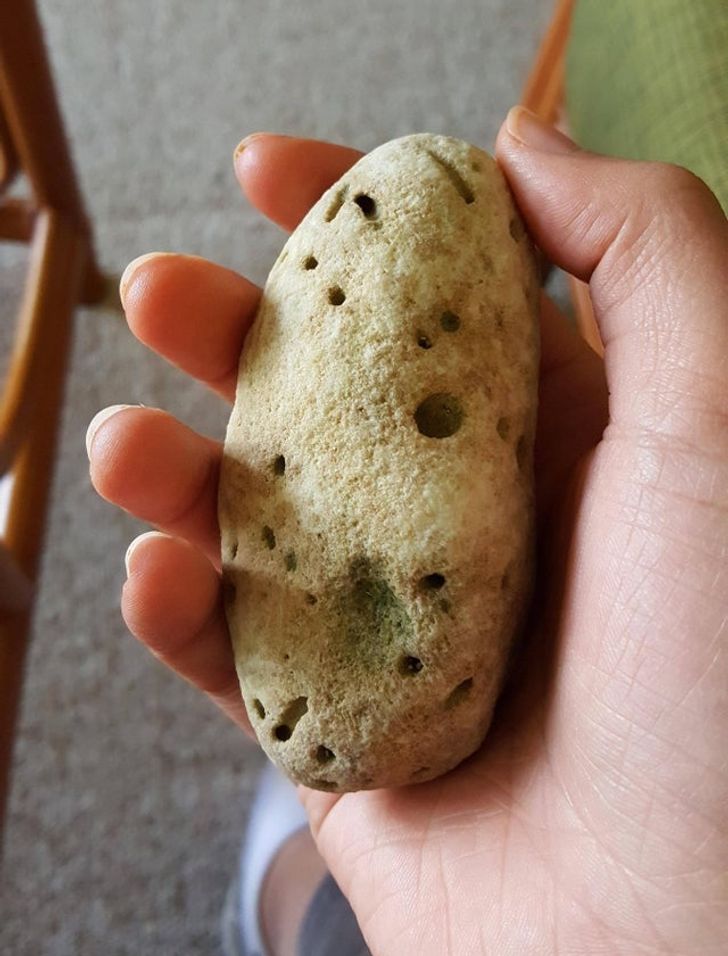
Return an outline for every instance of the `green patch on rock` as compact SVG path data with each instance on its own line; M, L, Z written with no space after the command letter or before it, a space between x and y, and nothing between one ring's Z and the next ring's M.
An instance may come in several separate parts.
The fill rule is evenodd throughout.
M362 557L351 562L347 584L340 594L339 610L342 620L340 633L348 656L354 657L369 667L383 665L391 661L393 651L411 643L414 632L413 623L403 603L397 596L387 581L369 559Z

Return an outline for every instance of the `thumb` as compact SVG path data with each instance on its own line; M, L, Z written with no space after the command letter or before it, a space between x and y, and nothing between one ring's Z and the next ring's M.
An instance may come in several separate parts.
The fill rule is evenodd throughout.
M728 371L728 224L715 198L703 182L680 166L619 160L587 152L520 106L511 110L497 137L496 154L533 236L550 260L588 283L603 342L610 393L610 421L614 426L709 442L723 432L728 406L728 392L724 385Z

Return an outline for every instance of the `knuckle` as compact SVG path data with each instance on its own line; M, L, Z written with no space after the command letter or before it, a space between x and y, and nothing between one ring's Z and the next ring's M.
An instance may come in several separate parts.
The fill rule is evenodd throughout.
M644 164L645 170L644 181L648 186L652 201L662 213L671 216L690 217L703 214L707 206L713 206L716 201L711 191L702 179L685 167L665 162L650 162Z

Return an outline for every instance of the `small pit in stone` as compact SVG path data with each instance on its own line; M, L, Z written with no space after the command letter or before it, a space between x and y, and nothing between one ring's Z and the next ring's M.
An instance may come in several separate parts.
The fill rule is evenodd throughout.
M276 541L275 534L273 530L270 526L265 525L262 530L262 538L268 549L273 550L276 545Z
M370 196L366 194L359 194L354 197L354 201L367 219L372 219L376 218L377 212L377 208L375 200Z
M234 541L230 548L230 559L233 560L236 558L238 551L238 542Z
M307 604L312 606L316 604L318 600L316 596L310 592L305 594L305 599Z
M433 344L429 337L423 333L418 333L417 339L417 343L420 348L425 349L430 349Z
M348 190L348 186L342 186L336 193L325 215L325 222L332 222L340 210L342 206Z
M446 578L440 573L432 573L422 577L420 580L420 585L423 590L440 590L445 584Z
M304 265L304 269L308 271L316 269L318 262L315 256L310 255L305 258L303 265Z
M308 697L302 696L292 701L285 709L281 716L280 722L275 727L273 733L275 738L280 741L284 742L290 739L299 721L308 711Z
M426 436L440 439L452 436L460 429L465 415L460 400L454 395L450 393L436 393L424 399L417 408L414 414L415 422L420 433Z
M423 663L418 657L407 655L402 657L399 663L399 672L405 676L412 676L418 674L423 668Z
M256 698L253 701L253 707L255 711L260 719L265 719L266 713L264 706L260 700Z
M473 191L453 163L431 150L426 150L431 158L443 171L463 200L467 204L471 204L476 200Z
M446 310L441 314L440 323L443 330L450 333L458 331L460 327L460 319L458 315L450 310Z
M329 763L335 759L335 755L333 751L324 745L319 745L316 751L316 760L323 765Z
M290 551L286 553L284 560L285 564L286 570L291 572L296 570L297 566L297 559L296 555L294 551Z
M450 709L463 701L467 697L473 686L473 678L469 677L458 684L450 693L445 702L445 709Z
M515 217L509 221L509 231L513 240L517 242L523 238L525 234L525 228L520 218Z
M510 425L509 420L505 417L499 418L497 423L496 428L498 434L503 440L507 439L510 429Z
M330 780L326 779L317 779L313 781L313 785L314 789L316 789L328 791L332 791L336 790L337 785L335 781Z
M331 305L336 306L342 305L346 299L346 296L343 290L338 286L334 286L328 290L328 300Z
M527 460L528 453L527 440L525 435L522 435L518 440L516 447L516 458L518 467L521 471L525 467Z
M273 466L273 471L276 476L284 476L286 469L286 461L284 455L279 455L274 459Z

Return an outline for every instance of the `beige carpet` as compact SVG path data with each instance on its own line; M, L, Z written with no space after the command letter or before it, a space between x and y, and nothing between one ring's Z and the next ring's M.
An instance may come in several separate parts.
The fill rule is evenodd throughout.
M84 441L85 425L99 407L120 401L163 406L206 433L221 437L227 413L222 404L136 344L117 311L79 311L50 523L18 744L5 851L0 909L0 954L11 956L218 954L218 916L234 863L260 756L206 702L159 667L126 632L117 609L126 544L143 527L98 500L89 487ZM262 280L282 241L280 230L259 220L238 196L231 169L231 152L242 135L261 128L329 138L367 149L396 135L419 130L450 133L489 147L502 117L515 100L552 7L551 0L377 0L350 4L329 0L44 0L40 4L78 169L94 222L101 259L108 272L119 273L130 258L147 250L170 249L202 254ZM20 273L17 257L1 249L0 296Z

